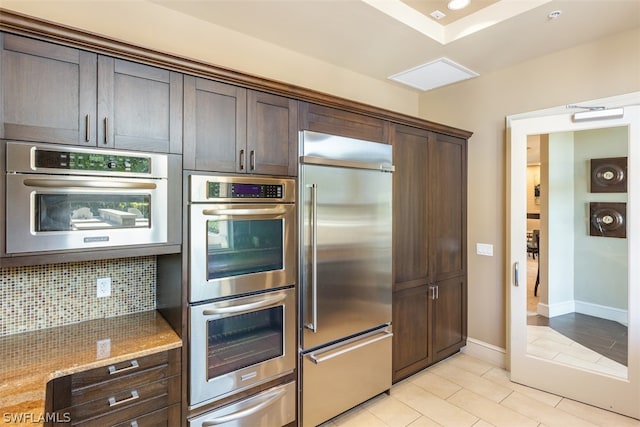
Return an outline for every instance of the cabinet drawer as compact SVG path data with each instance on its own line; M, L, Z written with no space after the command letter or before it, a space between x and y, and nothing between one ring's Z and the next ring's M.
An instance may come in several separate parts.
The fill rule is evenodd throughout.
M169 353L165 351L146 356L122 362L101 367L78 373L72 375L72 389L80 388L134 373L139 372L148 368L164 364L168 364L169 360Z
M113 394L107 397L97 399L81 405L73 406L67 409L60 410L61 413L69 413L72 425L90 425L103 426L112 425L136 418L180 402L180 376L175 376L170 378L130 388Z
M170 369L166 363L162 365L153 367L136 373L106 381L89 386L72 390L71 399L71 405L75 406L99 399L107 399L120 394L124 391L136 389L138 387L165 379L171 376Z
M175 404L170 406L126 421L115 425L112 427L173 427L179 425L180 421L180 404Z

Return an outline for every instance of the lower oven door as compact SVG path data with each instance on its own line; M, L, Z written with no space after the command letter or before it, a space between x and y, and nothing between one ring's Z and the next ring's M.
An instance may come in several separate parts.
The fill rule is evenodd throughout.
M190 306L190 395L189 399L191 407L196 407L294 371L296 361L295 330L295 292L294 288L280 290L204 304Z
M295 421L295 412L296 392L295 381L278 386L255 395L191 419L188 423L189 427L204 427L208 426L231 427L254 427L259 426L280 427Z

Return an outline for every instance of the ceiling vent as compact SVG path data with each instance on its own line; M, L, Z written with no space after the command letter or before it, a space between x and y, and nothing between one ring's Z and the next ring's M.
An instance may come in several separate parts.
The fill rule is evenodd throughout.
M447 58L443 57L434 61L420 65L408 70L396 74L389 77L390 79L421 90L425 91L469 79L478 76L479 74Z

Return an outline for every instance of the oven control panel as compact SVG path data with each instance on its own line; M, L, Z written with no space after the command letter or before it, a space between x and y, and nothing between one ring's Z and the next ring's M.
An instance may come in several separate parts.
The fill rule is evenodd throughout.
M123 172L146 173L150 172L150 157L129 155L125 156L108 153L82 152L36 149L34 161L36 169L55 169L81 171L108 172Z
M284 185L280 184L240 183L208 181L207 195L209 199L216 199L220 198L227 199L243 199L247 198L251 199L255 198L262 199L282 199L284 192Z

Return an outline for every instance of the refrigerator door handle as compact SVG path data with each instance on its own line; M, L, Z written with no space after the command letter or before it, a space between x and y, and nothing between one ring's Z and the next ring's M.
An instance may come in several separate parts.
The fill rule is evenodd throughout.
M310 359L313 363L318 364L347 353L374 343L392 337L393 333L386 329L379 331L375 331L358 339L358 340L350 342L349 341L340 349L336 351L336 347L328 349L322 351L322 353L328 353L324 356L318 355L319 353L313 352L308 355ZM363 338L367 338L369 336L374 337L363 341Z
M311 271L311 294L312 298L311 309L311 316L312 318L311 323L306 324L305 327L315 333L317 330L317 184L311 184L308 186L311 190Z

